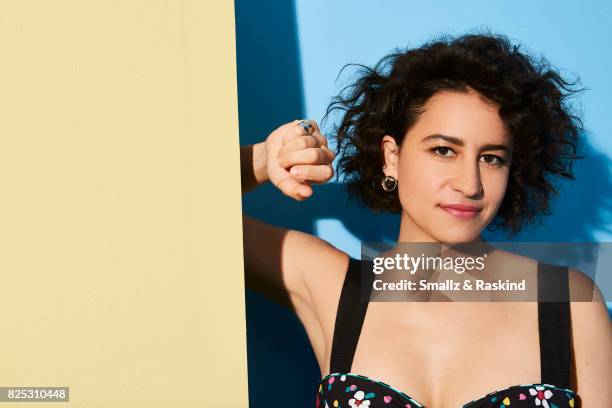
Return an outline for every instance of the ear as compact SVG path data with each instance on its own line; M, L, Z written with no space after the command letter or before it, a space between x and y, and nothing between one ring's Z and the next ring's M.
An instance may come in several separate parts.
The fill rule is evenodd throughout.
M383 173L387 176L391 176L397 179L398 177L399 148L397 145L394 137L388 135L384 135L381 141L381 150L383 154L383 163L386 167L382 169Z

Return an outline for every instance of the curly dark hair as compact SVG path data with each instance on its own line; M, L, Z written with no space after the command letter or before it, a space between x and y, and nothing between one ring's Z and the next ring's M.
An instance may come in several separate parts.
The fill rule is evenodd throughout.
M538 221L540 215L549 215L551 195L559 193L553 184L553 177L573 179L572 167L574 160L582 157L577 154L579 138L582 132L582 121L568 101L571 96L583 90L574 88L578 80L568 81L542 57L536 59L522 51L505 36L490 34L469 34L456 37L443 37L417 48L398 50L386 56L373 68L358 64L346 64L358 68L358 77L352 84L346 87L331 101L324 118L336 110L342 114L341 119L330 135L336 141L336 153L339 157L336 173L338 177L342 174L349 192L375 211L399 213L402 207L396 190L389 194L381 188L383 157L380 145L383 135L392 135L400 147L406 133L415 123L426 101L439 91L448 90L466 92L471 88L499 106L499 115L513 138L514 149L506 194L493 222L488 227L504 227L514 234L521 230L523 226Z

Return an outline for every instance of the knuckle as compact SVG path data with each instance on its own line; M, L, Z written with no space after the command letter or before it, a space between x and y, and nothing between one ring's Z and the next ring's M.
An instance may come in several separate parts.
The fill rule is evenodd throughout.
M303 132L303 128L300 126L296 126L292 127L292 133L297 137L302 136Z
M317 149L313 149L308 151L309 157L308 157L310 161L314 162L318 161L319 157L319 150Z
M301 128L298 126L294 126L289 129L287 133L288 135L288 141L290 141L297 137L301 134L299 130Z
M298 140L298 148L300 149L304 149L308 147L308 141L306 138L302 137L301 136Z
M325 148L319 148L318 150L317 148L318 158L319 159L317 159L320 164L328 164L327 155L324 149Z
M322 147L319 149L320 155L320 164L329 164L328 156L326 152L324 147Z

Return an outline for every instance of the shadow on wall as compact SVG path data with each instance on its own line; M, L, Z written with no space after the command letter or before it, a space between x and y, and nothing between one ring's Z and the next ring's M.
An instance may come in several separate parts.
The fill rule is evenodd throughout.
M240 144L252 144L264 140L269 132L280 125L303 116L303 105L302 84L296 34L294 5L292 1L252 0L236 0L235 4ZM283 402L288 406L314 406L320 372L307 337L302 325L294 314L250 290L246 290L246 305L249 401L250 408L276 406ZM290 227L287 219L302 218L305 214L289 213L284 201L267 184L243 197L243 212L268 223ZM307 232L313 232L305 223L296 227Z
M235 0L238 81L240 144L250 144L262 141L273 129L286 122L303 117L304 108L294 6L292 1L252 0ZM249 394L250 408L273 406L284 401L300 401L300 406L313 406L320 374L318 366L304 329L293 313L247 289L246 301ZM395 241L399 230L399 216L375 213L348 198L342 185L335 182L316 186L313 198L300 203L285 196L268 183L243 197L243 212L268 223L315 234L315 222L322 218L339 220L347 230L360 241ZM582 242L596 241L595 232L604 232L612 214L612 175L610 161L607 156L594 150L587 144L584 148L588 158L578 162L576 168L577 182L563 183L562 197L542 227L522 232L514 241ZM509 241L502 232L487 232L483 235L489 241Z

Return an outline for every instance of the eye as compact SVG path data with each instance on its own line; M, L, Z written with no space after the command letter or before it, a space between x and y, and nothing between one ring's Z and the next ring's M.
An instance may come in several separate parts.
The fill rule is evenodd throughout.
M486 154L481 156L481 158L483 158L485 163L490 164L496 167L499 167L505 164L505 160L502 158L496 155L490 154Z
M453 156L446 153L450 152L454 153L453 149L447 146L438 146L431 149L429 150L433 152L434 152L435 155L440 157L444 157L448 158Z

